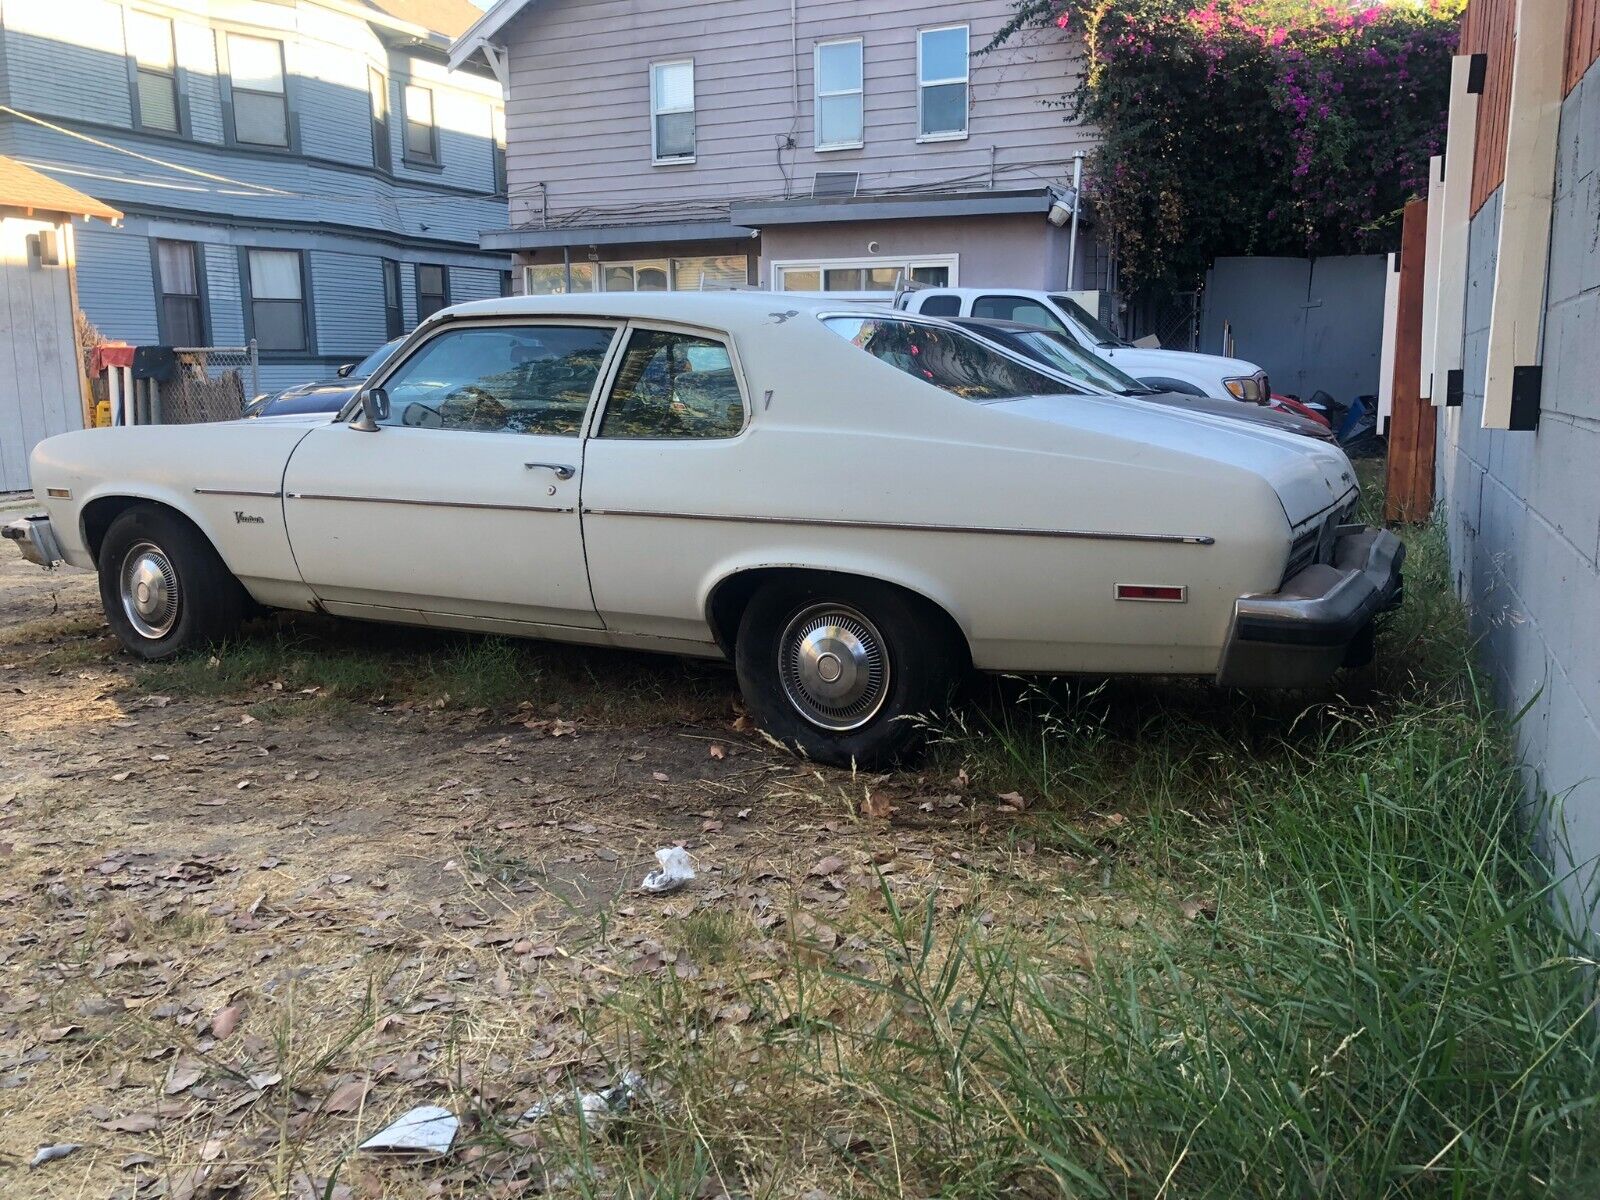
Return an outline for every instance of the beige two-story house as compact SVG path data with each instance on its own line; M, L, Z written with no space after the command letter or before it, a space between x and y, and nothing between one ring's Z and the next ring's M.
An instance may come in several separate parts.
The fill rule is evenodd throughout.
M1084 205L1075 253L1069 254L1074 157L1091 146L1092 132L1067 120L1064 106L1080 62L1078 40L1058 28L1025 31L991 52L986 47L1013 11L1012 0L877 0L501 0L452 46L452 65L483 61L505 85L510 228L485 232L479 245L512 254L516 287L531 293L595 290L696 290L711 286L752 285L779 290L890 290L900 275L933 284L1098 288L1108 267Z

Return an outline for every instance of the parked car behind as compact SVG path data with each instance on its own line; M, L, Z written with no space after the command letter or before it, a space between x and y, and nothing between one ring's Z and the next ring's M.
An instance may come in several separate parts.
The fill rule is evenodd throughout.
M386 362L404 339L398 338L385 343L359 361L340 367L333 378L293 386L274 394L267 394L256 398L244 409L243 418L254 419L322 413L333 414L339 412L354 396L364 382Z
M1231 686L1316 685L1367 646L1374 616L1398 599L1403 546L1392 532L1350 524L1358 497L1353 467L1337 447L1119 397L1090 395L941 319L761 293L610 293L489 299L433 314L332 423L319 417L79 431L45 439L31 455L32 482L47 511L4 527L28 558L98 569L104 613L125 648L142 659L163 659L229 636L251 601L270 607L732 659L750 713L773 736L816 760L875 767L900 757L964 672L1197 674Z
M1012 321L1057 330L1138 380L1159 390L1262 404L1271 395L1268 377L1261 368L1244 360L1185 351L1141 348L1121 338L1070 297L1062 293L1018 288L954 288L920 288L903 293L898 304L908 311L943 317L971 317Z
M1020 323L956 317L952 322L1004 348L1020 353L1047 369L1071 378L1094 392L1127 397L1189 411L1228 418L1330 442L1335 440L1326 422L1311 421L1291 413L1275 411L1263 406L1160 390L1144 384L1118 369L1115 365L1090 353L1061 331Z

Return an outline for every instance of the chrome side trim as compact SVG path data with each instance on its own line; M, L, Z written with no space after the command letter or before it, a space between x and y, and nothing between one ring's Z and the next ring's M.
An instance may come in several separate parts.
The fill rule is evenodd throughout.
M504 504L419 499L287 492L284 498L342 502L404 505L411 506L479 510L533 512L559 514L570 514L577 510L573 507L568 507Z
M618 509L586 509L582 515L675 519L837 528L869 529L1008 536L1172 543L1206 546L1214 544L1214 537L1207 535L1151 533L1123 533L1107 531L1048 529L1042 528L1002 528L924 523L862 521L841 519L708 514Z
M236 496L262 498L281 498L281 491L227 489L221 488L195 487L193 493L203 495Z

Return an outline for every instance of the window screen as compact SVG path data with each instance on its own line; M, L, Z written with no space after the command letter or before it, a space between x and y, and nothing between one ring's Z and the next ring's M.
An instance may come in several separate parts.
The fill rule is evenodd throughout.
M636 330L632 335L609 397L600 431L603 437L651 439L721 438L735 436L744 425L744 405L727 347L715 340L670 331Z

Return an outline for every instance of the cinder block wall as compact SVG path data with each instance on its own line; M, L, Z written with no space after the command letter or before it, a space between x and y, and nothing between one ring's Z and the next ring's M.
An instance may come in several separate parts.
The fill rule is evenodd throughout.
M1516 731L1532 799L1541 793L1562 799L1555 818L1544 826L1544 843L1560 868L1579 867L1566 889L1568 899L1600 933L1600 875L1593 861L1600 853L1600 64L1595 64L1567 97L1562 110L1544 340L1541 414L1537 433L1482 430L1480 426L1501 194L1498 190L1473 217L1470 230L1463 407L1439 410L1437 485L1459 592L1469 606L1498 701L1511 713L1529 706Z

